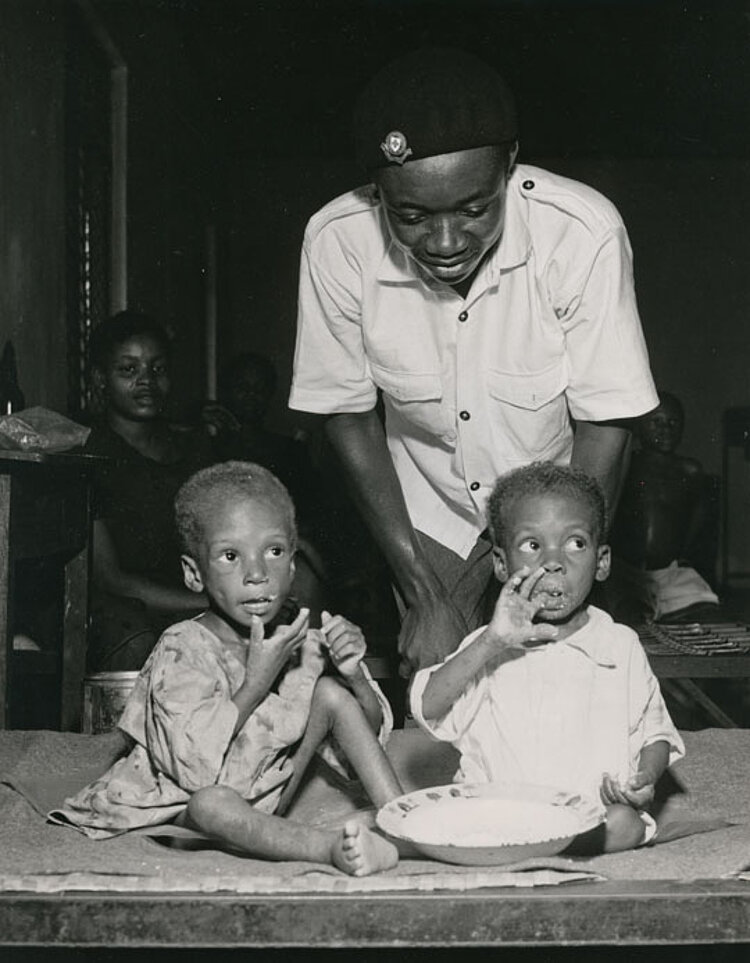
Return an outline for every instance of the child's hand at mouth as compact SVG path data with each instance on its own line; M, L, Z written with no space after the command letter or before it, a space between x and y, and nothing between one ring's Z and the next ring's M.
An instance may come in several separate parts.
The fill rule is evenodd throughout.
M552 596L536 590L546 573L543 567L532 572L528 566L524 566L511 575L502 588L487 630L497 640L498 648L507 652L516 652L519 656L535 643L546 642L557 639L558 629L552 625L534 622L534 618L541 609L548 607L547 602Z

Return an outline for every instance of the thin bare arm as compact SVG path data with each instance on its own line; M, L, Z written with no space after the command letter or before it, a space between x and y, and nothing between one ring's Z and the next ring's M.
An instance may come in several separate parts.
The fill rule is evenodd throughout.
M542 597L531 600L532 590L544 573L542 567L532 572L525 567L512 575L502 588L490 623L477 638L432 673L424 691L422 710L425 719L438 719L445 715L479 672L491 662L495 667L524 655L528 644L549 641L557 638L558 628L550 624L532 622L542 603Z

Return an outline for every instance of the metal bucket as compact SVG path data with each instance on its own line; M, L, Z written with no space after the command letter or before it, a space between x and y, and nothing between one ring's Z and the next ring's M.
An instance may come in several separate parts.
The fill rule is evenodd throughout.
M93 734L108 732L115 728L129 696L139 675L139 671L112 671L89 674L84 679L83 732Z

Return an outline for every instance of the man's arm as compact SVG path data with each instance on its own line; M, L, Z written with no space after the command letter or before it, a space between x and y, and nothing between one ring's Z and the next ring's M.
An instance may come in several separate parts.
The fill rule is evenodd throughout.
M325 422L326 433L346 473L355 502L366 524L385 556L407 607L399 639L399 651L414 666L426 666L441 660L455 649L467 631L463 618L446 597L445 589L424 556L409 517L403 494L387 445L384 430L375 409L360 413L343 413L329 416Z
M629 462L631 434L630 429L622 422L602 422L576 421L575 434L571 462L573 466L580 468L597 479L603 490L607 503L610 521L614 516Z

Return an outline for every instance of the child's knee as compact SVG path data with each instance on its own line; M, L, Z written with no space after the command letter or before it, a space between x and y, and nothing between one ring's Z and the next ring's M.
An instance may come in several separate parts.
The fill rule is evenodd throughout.
M226 786L208 786L197 791L190 797L186 810L186 816L189 825L209 833L213 830L217 818L237 801L238 795L236 791Z
M646 829L644 822L637 811L629 806L621 804L614 804L607 807L605 851L610 852L632 849L640 845L643 841Z
M326 710L333 712L338 712L353 703L357 704L353 695L337 679L327 676L323 676L317 680L314 692L313 701Z

